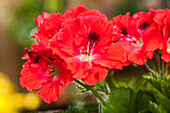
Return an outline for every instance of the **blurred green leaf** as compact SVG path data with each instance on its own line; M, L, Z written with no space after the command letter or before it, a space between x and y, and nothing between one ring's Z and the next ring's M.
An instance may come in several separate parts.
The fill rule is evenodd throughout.
M169 89L168 84L169 83L165 82L165 80L161 80L161 87L163 94L169 98L170 100L170 87Z
M153 70L150 68L150 70L153 76L157 81L159 78L158 74Z
M149 82L151 85L152 83L153 88L154 87L161 92L162 92L161 87L161 85L160 80L158 80L149 75L145 75L143 76L145 80Z
M97 112L98 112L98 103L92 102L87 102L87 103L80 107L70 107L64 112L60 112L63 113L93 113L94 111L94 113Z
M70 108L72 107L68 108L65 112L60 112L63 113L87 113L84 109L80 108Z
M34 18L37 18L39 14L40 16L42 13L42 12L55 13L60 12L64 5L64 1L62 0L22 0L19 6L13 11L13 15L11 20L12 20L11 24L9 28L12 33L11 33L14 40L17 43L21 46L31 48L31 45L32 43L37 44L37 41L33 38L30 37L36 32L36 25L34 21Z
M127 67L124 67L123 71L117 70L112 71L110 72L109 70L109 73L106 79L106 83L108 83L108 85L112 91L113 90L116 88L122 87L129 88L134 89L132 90L138 91L142 89L146 89L145 84L146 81L143 79L142 75L145 74L145 70L143 66L135 66L131 65Z
M148 110L149 100L150 94L148 92L144 91L139 91L137 94L136 101L137 99L136 103L137 101L136 105L137 103L137 108L138 112L142 113Z
M104 113L150 113L148 106L149 106L149 101L154 99L151 92L147 91L145 91L141 90L136 93L131 89L130 88L126 88L120 87L122 88L118 88L111 92L111 95L109 97L109 101L107 105L106 105L104 109Z
M49 12L56 12L60 11L63 7L64 5L64 1L62 0L45 0L44 3L44 9L45 9Z
M115 89L115 90L111 92L111 94L109 98L109 103L105 106L104 111L104 113L135 113L137 112L136 99L136 95L134 91L128 88L119 88Z
M149 110L153 113L169 113L164 109L165 108L160 105L159 107L156 103L155 103L150 101L149 108Z
M98 103L93 102L89 102L87 103L82 107L89 113L94 112L98 112Z
M144 79L146 80L154 87L161 93L170 99L170 88L167 81L163 80L160 78L158 78L156 79L149 75L144 75Z
M149 110L153 113L160 113L158 109L158 106L154 103L150 101L149 108Z
M161 105L170 113L170 100L165 96L161 93L157 91L154 95L154 98L157 104L160 105Z

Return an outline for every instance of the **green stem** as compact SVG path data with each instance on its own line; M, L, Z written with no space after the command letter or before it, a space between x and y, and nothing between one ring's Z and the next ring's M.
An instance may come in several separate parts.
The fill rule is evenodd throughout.
M164 61L162 59L162 67L161 72L162 70L161 75L162 79L164 79L164 76L165 72L164 74L165 70L164 67L165 69L164 65Z
M159 55L160 61L160 74L162 78L162 63L163 65L162 61L161 54Z
M156 51L153 56L153 57L152 61L155 67L157 72L160 73L159 67L158 63L159 65L158 58L158 54L160 54Z
M86 88L86 89L91 91L93 94L93 96L94 94L96 98L97 97L100 101L100 103L101 101L104 106L107 104L101 96L96 90L94 87L91 87L76 79L74 79L74 81Z
M94 87L90 87L90 91L100 100L100 103L101 101L104 106L107 104L101 96L96 90Z

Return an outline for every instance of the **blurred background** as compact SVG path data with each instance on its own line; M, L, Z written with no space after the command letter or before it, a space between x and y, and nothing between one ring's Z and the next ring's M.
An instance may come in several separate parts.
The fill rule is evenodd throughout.
M148 11L149 8L159 9L162 8L170 8L170 0L111 0L0 0L0 113L4 113L9 112L9 113L20 112L24 112L34 110L39 110L41 111L46 110L59 109L63 109L67 108L70 104L74 103L73 100L76 102L84 98L84 97L75 99L75 95L69 93L69 89L73 86L71 85L65 88L60 94L61 95L59 101L55 102L51 104L46 104L34 94L37 92L30 93L20 86L19 82L20 72L22 65L25 61L21 60L21 58L25 53L24 48L26 47L30 48L32 43L38 43L30 37L36 32L36 25L33 19L38 17L42 12L55 13L59 12L62 14L67 10L73 7L75 7L81 4L92 10L92 9L96 9L105 14L109 19L120 14L124 15L127 11L131 13L131 15L137 12L142 11ZM15 105L11 105L11 109L13 112L10 111L9 103L13 103ZM5 111L5 106L8 106L9 111ZM95 99L90 96L90 100L95 101ZM70 92L79 92L74 89ZM85 95L85 97L89 97L89 94ZM19 106L15 106L17 101ZM10 96L10 100L12 101L8 101ZM32 100L32 102L29 101Z

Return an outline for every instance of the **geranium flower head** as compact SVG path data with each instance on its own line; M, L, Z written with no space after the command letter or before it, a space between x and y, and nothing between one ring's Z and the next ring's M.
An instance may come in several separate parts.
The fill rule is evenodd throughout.
M126 56L122 48L118 44L114 44L112 41L114 34L113 26L106 19L101 16L91 15L84 15L79 17L71 19L67 19L67 20L63 22L62 27L59 32L58 35L55 35L50 42L50 47L54 52L54 53L58 54L65 60L67 64L67 68L73 73L73 77L82 80L89 85L94 85L101 81L103 81L107 75L107 67L110 68L122 69L123 65L123 63L126 59ZM116 51L120 51L117 54ZM58 46L56 46L57 44L58 42ZM88 12L85 13L88 14Z
M118 43L122 45L124 48L127 54L128 58L128 60L137 64L142 65L146 62L148 58L152 58L153 54L154 51L159 48L162 42L162 37L161 32L160 32L158 27L153 21L152 17L150 13L149 13L140 12L133 15L132 18L127 14L123 16L121 15L114 17L113 18L110 22L111 22L113 26L117 26L120 30L121 36ZM116 19L119 18L118 20Z
M64 20L64 21L68 19L73 19L78 17L87 16L93 16L91 15L95 16L99 16L105 19L107 19L106 15L105 14L101 14L98 10L90 10L84 6L78 5L80 6L74 7L66 11L65 12L63 16Z
M35 89L40 89L37 94L40 97L46 102L49 103L52 101L56 101L58 98L60 88L61 89L65 86L69 84L73 81L72 75L70 71L66 70L66 65L64 61L58 56L54 55L52 55L52 50L47 48L43 45L33 45L33 50L27 50L26 48L27 56L24 57L24 59L28 58L29 60L24 64L22 69L20 73L21 74L20 83L23 87L25 87L30 91L34 90Z
M49 14L45 12L43 14L38 16L38 18L34 19L36 24L37 24L37 33L36 33L31 37L36 38L36 39L40 45L41 44L47 45L49 40L50 39L58 32L61 27L61 24L63 20L63 18L60 13L56 14L57 13Z
M170 9L160 9L156 10L150 9L150 11L152 14L154 22L158 25L159 28L162 33L163 38L163 42L161 46L160 45L160 49L162 52L162 59L166 62L170 62L170 31L169 33L170 29Z

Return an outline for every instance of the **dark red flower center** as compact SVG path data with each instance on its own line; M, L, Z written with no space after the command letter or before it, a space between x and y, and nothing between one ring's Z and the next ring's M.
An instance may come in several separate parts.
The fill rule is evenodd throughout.
M141 38L140 32L139 31L139 36L137 37L135 37L127 32L126 28L122 27L122 31L121 34L123 35L123 39L135 45L135 47L140 49L142 47L143 43L142 39ZM141 34L143 33L143 30L146 25L145 23L143 26L141 26L142 31Z
M124 37L125 40L131 42L132 43L136 43L137 41L137 39L131 35L129 34L128 33L126 29L127 28L122 27L121 32L121 33Z
M57 60L51 57L47 58L52 61Z
M122 28L121 32L122 30L121 34L126 35L127 35L127 31L123 26Z
M93 32L88 35L87 44L87 50L80 50L80 56L77 56L83 61L89 61L90 62L91 61L93 57L92 53L94 48L97 44L99 41L99 34L95 33L97 32Z
M31 61L35 63L38 63L39 59L39 56L34 52L29 52L26 48L26 51Z
M83 51L81 51L81 55L86 55L90 56L91 52L92 54L93 49L99 41L99 34L96 34L96 32L92 32L94 33L90 33L88 36L87 45L87 50Z

